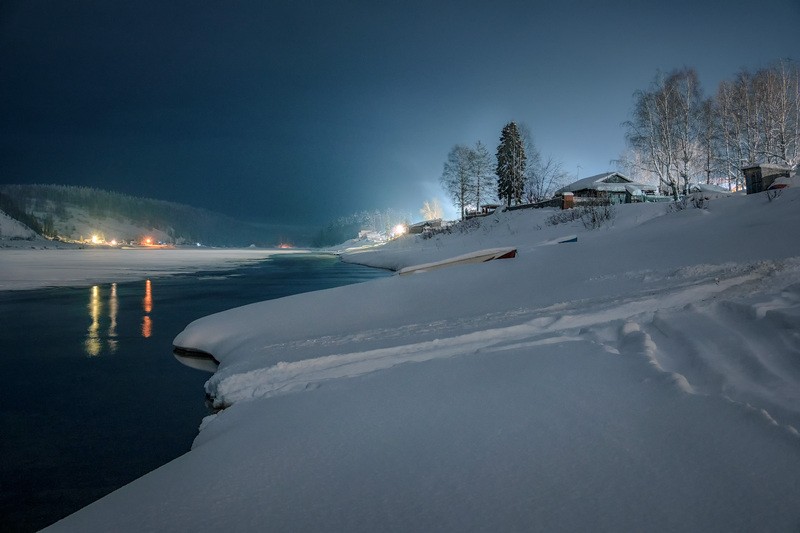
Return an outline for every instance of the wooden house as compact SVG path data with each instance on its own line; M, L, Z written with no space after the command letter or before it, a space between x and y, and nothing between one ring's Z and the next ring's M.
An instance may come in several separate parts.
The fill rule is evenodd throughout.
M576 206L587 199L603 201L613 204L634 202L643 200L644 196L656 194L656 186L638 183L618 172L607 172L578 180L556 191L555 196L563 196L566 192L574 195Z

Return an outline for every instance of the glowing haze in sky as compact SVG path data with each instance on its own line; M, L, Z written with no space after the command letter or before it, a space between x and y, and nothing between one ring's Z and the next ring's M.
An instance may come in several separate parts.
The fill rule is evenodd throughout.
M756 68L800 53L800 4L797 0L629 2L565 1L434 2L232 1L228 2L4 0L0 5L0 183L51 183L85 185L196 205L252 220L297 224L319 224L357 210L392 207L417 214L425 199L444 198L437 181L448 151L455 144L482 140L494 153L502 126L512 119L529 126L542 153L560 159L568 172L585 176L606 171L625 146L621 123L628 118L634 90L646 88L658 70L696 66L707 94L742 67Z

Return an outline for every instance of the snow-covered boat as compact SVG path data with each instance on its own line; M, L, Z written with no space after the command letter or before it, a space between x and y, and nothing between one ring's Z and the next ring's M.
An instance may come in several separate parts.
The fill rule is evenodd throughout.
M480 263L498 259L515 258L517 252L516 248L495 248L472 252L440 261L406 267L397 272L401 275L424 272L441 268L464 264L476 263Z

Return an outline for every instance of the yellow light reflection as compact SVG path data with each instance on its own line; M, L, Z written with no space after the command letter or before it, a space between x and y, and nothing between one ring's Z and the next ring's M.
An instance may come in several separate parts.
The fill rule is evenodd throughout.
M148 279L145 284L145 295L143 301L143 308L146 313L151 313L153 305L152 294L152 290L151 281Z
M142 322L141 333L144 338L149 338L152 334L152 326L153 328L152 320L149 314L152 310L153 306L152 285L150 280L148 279L145 284L145 295L143 301L143 309L145 313Z
M110 323L108 331L108 338L107 342L109 349L112 354L115 353L118 346L117 333L116 329L117 327L117 318L119 303L118 305L117 284L113 283L111 286L111 291L109 299L109 313Z
M141 333L144 338L149 338L152 334L152 321L149 316L145 315L143 318L141 329Z
M102 306L100 298L100 291L99 286L94 285L90 290L90 300L88 305L90 317L92 321L88 329L87 336L84 344L87 355L94 357L99 355L101 350L101 344L99 332L100 326L100 315Z

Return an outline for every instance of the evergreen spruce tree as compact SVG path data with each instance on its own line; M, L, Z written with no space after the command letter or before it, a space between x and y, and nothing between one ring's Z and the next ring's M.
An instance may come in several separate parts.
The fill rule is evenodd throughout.
M497 163L496 172L498 179L498 196L501 201L505 200L507 206L521 203L524 188L526 161L526 157L523 142L516 122L510 122L502 130L500 142L497 151Z

